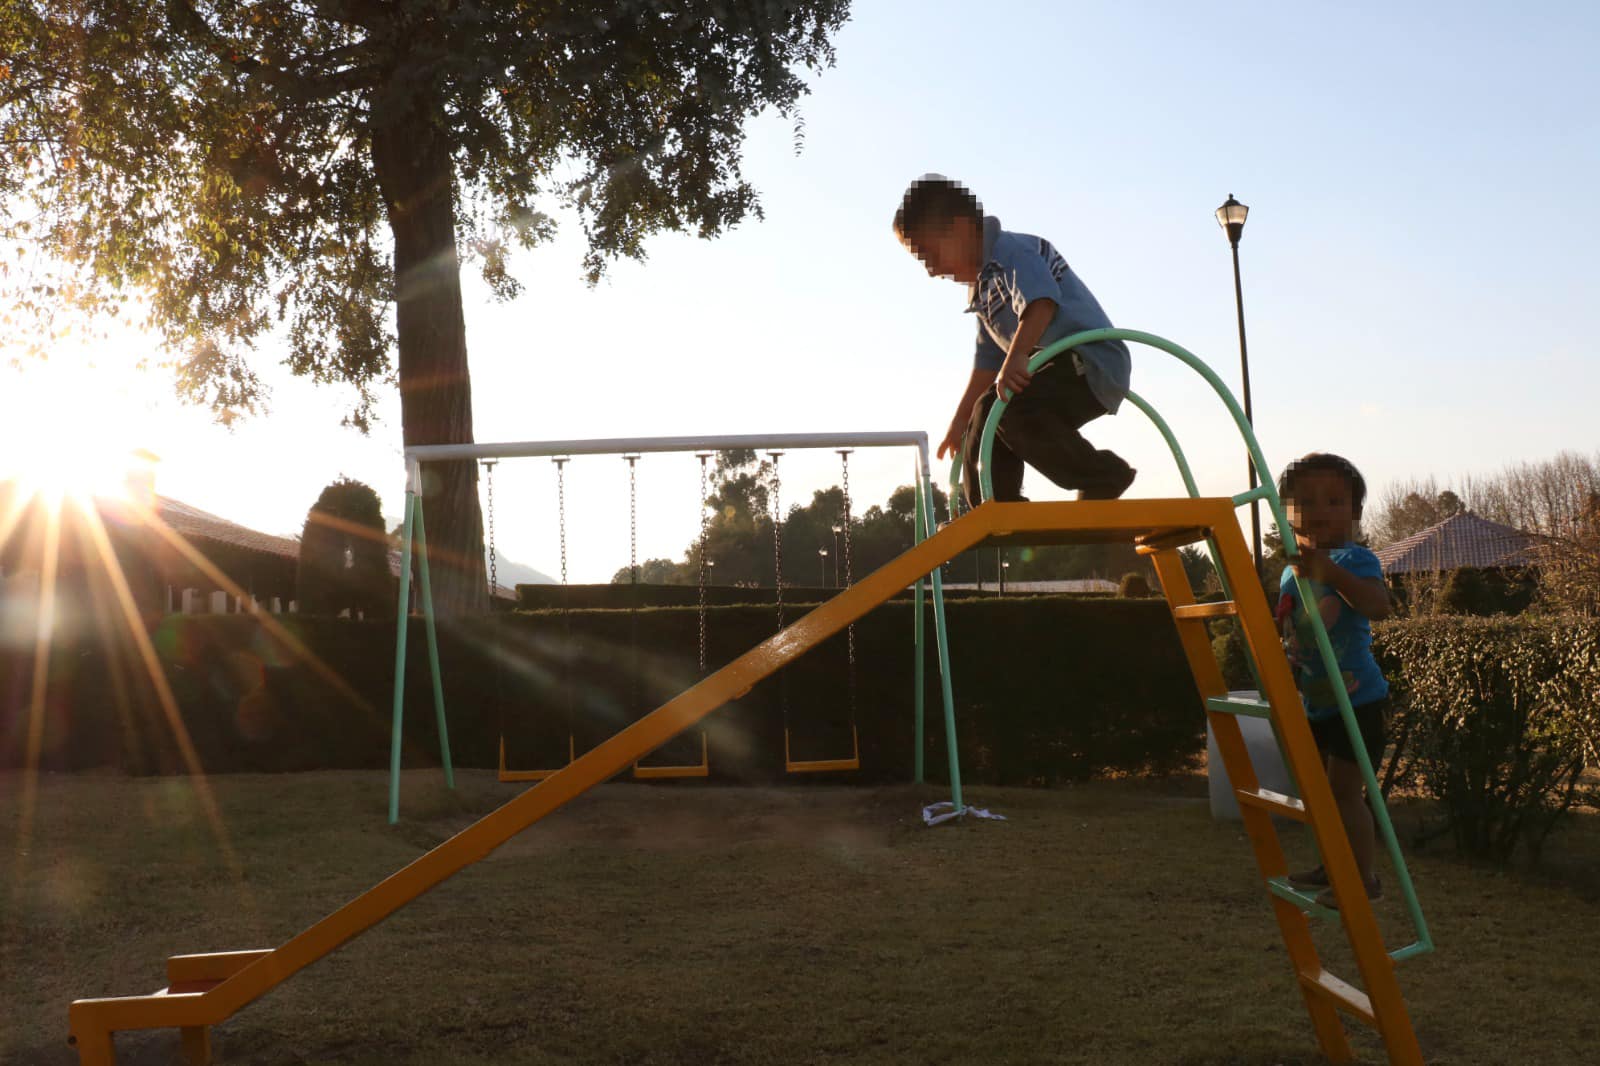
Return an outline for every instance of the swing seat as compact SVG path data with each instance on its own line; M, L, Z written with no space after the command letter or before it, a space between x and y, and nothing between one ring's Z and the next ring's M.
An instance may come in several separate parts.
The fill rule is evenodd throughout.
M708 744L706 734L703 729L700 733L701 747L701 761L697 764L648 766L639 761L634 763L632 773L634 778L641 780L691 778L705 778L709 776Z
M785 750L785 772L796 773L851 771L860 770L859 741L856 725L852 721L852 755L846 758L822 760L796 760L792 757L790 745L790 732L788 728L784 728Z
M518 782L541 781L560 771L564 766L550 769L516 770L508 769L506 764L505 741L503 735L499 742L499 755L497 775L500 782L513 783ZM569 733L568 756L568 766L575 760L575 742L573 736Z

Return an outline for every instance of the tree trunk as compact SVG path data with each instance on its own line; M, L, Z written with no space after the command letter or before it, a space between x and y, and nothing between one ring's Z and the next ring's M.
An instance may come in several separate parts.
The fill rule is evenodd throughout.
M395 92L386 108L374 107L371 129L374 166L394 236L399 380L404 444L470 443L474 441L470 381L455 234L452 161L444 130L444 117L436 99ZM453 618L488 610L482 522L478 493L478 465L475 461L433 462L425 465L423 503L434 605L440 618Z

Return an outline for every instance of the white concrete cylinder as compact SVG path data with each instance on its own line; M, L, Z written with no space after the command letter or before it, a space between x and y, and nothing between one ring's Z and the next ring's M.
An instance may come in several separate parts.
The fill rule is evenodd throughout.
M1236 716L1248 753L1261 788L1293 796L1299 795L1292 782L1269 721L1265 719L1240 715ZM1241 820L1241 815L1208 716L1207 731L1208 782L1211 814L1215 820ZM1259 700L1259 693L1252 690L1231 691L1230 696Z

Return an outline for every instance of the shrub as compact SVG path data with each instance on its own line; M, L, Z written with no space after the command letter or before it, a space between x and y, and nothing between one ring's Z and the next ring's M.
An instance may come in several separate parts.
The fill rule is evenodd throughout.
M1142 598L1149 597L1152 593L1148 582L1144 576L1136 572L1124 573L1119 585L1118 596L1124 598Z
M1543 842L1582 795L1581 777L1600 719L1600 624L1569 618L1436 618L1390 622L1376 628L1375 649L1394 690L1396 759L1410 757L1398 776L1414 780L1442 806L1444 825L1428 835L1449 834L1461 854L1506 862L1521 844L1536 862Z
M336 615L348 609L352 618L360 614L373 619L392 614L397 597L389 567L388 546L379 498L372 488L355 480L341 479L325 488L308 514L301 539L295 591L301 614Z

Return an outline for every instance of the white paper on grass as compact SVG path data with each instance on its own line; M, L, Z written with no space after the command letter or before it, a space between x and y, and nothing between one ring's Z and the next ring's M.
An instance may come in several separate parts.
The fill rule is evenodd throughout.
M968 806L958 813L952 801L941 801L923 808L922 815L925 825L932 827L966 815L971 815L980 819L997 820L1007 820L1005 816L990 811L984 808Z

